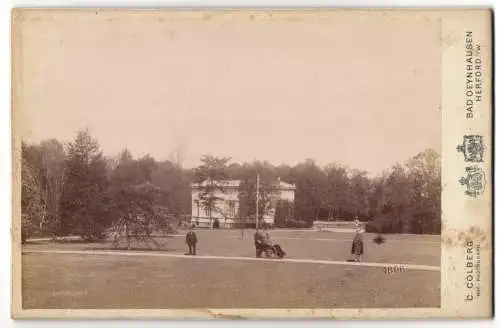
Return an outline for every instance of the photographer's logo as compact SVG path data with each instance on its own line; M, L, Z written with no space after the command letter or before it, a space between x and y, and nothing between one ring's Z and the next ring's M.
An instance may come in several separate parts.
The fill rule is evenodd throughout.
M463 153L466 162L483 162L484 153L484 149L483 136L477 135L465 135L463 138L463 143L457 147L457 151Z
M467 175L459 180L460 184L466 187L465 194L471 197L477 197L482 194L485 188L486 182L486 178L484 173L482 169L476 166L470 166L465 169Z

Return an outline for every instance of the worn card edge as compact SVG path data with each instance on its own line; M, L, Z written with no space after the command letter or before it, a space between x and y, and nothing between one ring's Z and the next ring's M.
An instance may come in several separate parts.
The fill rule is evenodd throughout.
M55 319L106 319L129 318L140 319L159 318L170 319L193 318L237 319L254 318L320 318L343 319L392 319L415 318L486 318L492 315L491 305L483 311L476 307L471 311L457 312L452 308L443 311L443 305L447 307L451 304L442 304L441 308L415 308L395 309L389 308L373 309L212 309L172 310L129 309L117 310L71 310L67 309L47 310L22 309L22 285L21 272L22 260L20 240L20 180L15 178L20 176L20 136L15 132L20 123L16 111L22 108L22 95L19 86L23 84L21 59L22 53L21 31L24 13L40 11L68 11L68 9L30 9L14 8L12 12L12 50L12 104L11 113L12 121L13 173L13 193L12 197L13 213L11 234L12 238L12 303L11 314L13 319L32 319L36 318ZM415 9L359 9L305 10L244 10L206 11L192 10L182 13L196 20L207 19L207 15L230 15L244 17L250 13L263 15L275 20L278 16L294 15L299 17L319 15L360 13L365 14L377 13L387 14L397 12L401 14L437 15L446 21L458 13L476 14L480 24L486 24L490 29L492 16L490 9L428 9L416 11ZM489 115L482 125L483 130L491 137L491 64L485 74L488 79L486 90L489 104L486 105ZM130 9L107 9L97 9L97 12L112 15L126 14L132 12L139 13ZM153 12L147 11L145 16L170 14L178 15L180 11L173 9L166 9ZM96 9L71 9L71 15L78 15L96 11ZM487 35L488 46L491 50L491 29L480 32ZM441 267L441 287L448 271ZM442 260L446 253L445 241L442 241ZM490 268L492 267L491 254L491 239L488 259ZM488 166L491 167L491 151L488 151ZM447 97L458 97L462 96L453 94ZM487 61L491 63L491 51ZM449 110L443 107L443 114ZM443 76L443 84L448 79ZM489 210L491 213L491 201Z

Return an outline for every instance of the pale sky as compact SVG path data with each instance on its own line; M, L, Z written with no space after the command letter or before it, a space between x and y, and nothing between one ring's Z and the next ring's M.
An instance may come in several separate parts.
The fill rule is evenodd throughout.
M59 14L25 21L22 38L23 64L21 130L24 140L33 141L54 137L67 142L73 138L77 129L88 127L107 155L114 155L126 146L135 157L148 153L160 160L167 159L180 140L184 143L184 166L195 167L203 153L232 157L235 162L265 160L277 165L284 163L292 165L307 158L314 158L320 166L335 161L375 174L428 148L441 149L441 119L440 102L441 84L440 23L420 17L388 18L382 15L360 16L339 15L329 21L314 19L295 20L275 19L256 19L158 20L151 17L130 16L126 18L104 19L103 15L63 16Z

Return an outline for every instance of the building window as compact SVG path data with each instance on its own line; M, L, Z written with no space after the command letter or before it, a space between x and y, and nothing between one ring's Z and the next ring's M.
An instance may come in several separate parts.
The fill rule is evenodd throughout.
M194 202L196 206L196 214L197 212L196 216L199 217L200 215L200 207L199 200L195 200Z
M207 217L210 217L211 215L211 208L208 206L207 205L204 209L206 218Z
M236 215L236 210L235 201L229 201L228 203L229 213L229 217L234 218Z

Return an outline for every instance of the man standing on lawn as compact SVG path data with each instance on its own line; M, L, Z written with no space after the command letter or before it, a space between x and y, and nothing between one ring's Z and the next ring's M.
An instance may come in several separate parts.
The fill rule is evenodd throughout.
M192 225L186 235L186 242L189 248L189 253L185 254L188 255L196 255L196 251L197 237L196 233L193 231L194 227L194 225Z

